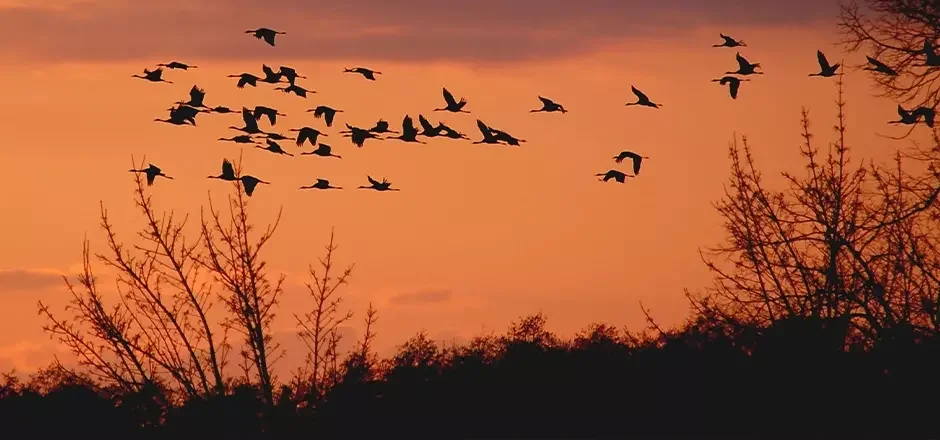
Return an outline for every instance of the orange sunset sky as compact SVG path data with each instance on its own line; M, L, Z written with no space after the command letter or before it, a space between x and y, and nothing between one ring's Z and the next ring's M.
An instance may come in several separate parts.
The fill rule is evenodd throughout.
M833 63L843 57L836 32L838 4L830 1L727 0L441 1L233 1L0 0L3 133L0 179L4 186L0 231L0 369L32 370L47 363L58 349L42 330L35 304L41 299L61 313L68 296L59 275L78 270L86 233L94 251L106 251L97 213L102 200L126 242L142 224L132 198L131 154L158 165L175 180L159 180L151 190L157 209L190 214L193 227L210 190L219 207L233 187L204 177L218 172L222 157L237 159L242 147L215 139L237 133L225 127L241 124L240 114L200 115L195 128L152 122L196 84L205 89L209 106L272 106L287 114L272 131L307 125L323 129L341 160L307 156L293 158L244 147L244 171L273 183L256 190L250 208L256 224L265 225L284 207L282 223L266 251L272 273L285 272L288 281L275 331L295 362L303 355L291 314L310 307L303 285L308 263L316 263L335 225L339 264L356 263L344 303L356 313L347 337L360 337L363 309L371 300L380 312L378 345L382 354L423 328L436 340L465 340L482 332L499 331L521 315L544 311L552 329L566 336L594 321L642 328L641 300L663 324L678 324L688 312L682 289L701 290L711 281L697 251L723 240L722 220L713 208L730 173L726 147L736 133L747 135L765 176L774 181L781 171L800 172L800 107L808 106L818 143L830 140L835 119L835 79L806 77L817 70L815 51L821 48ZM382 117L399 130L403 115L443 121L477 140L476 117L527 141L520 149L435 138L426 145L371 140L360 150L338 134L344 122L367 128ZM854 157L886 160L903 144L877 137L876 133L899 135L905 130L885 124L896 117L894 102L876 98L867 72L846 69L847 120ZM270 83L240 90L226 74L260 73L262 64L292 66L308 78L297 83L318 93L305 99L273 91ZM719 31L748 42L740 52L767 72L742 85L738 101L712 80L735 68L735 49L716 48ZM598 182L593 174L619 167L610 158L626 148L649 156L639 177L622 184ZM364 184L367 175L387 177L400 192L297 190L321 177L349 189ZM164 72L171 84L146 82L129 76L173 59L200 67ZM441 86L467 98L470 115L431 112L442 105ZM331 129L303 111L320 103L343 109ZM242 32L264 26L288 32L272 47ZM538 94L562 103L570 113L528 113L539 106ZM631 83L664 108L624 107L632 100ZM359 65L383 72L374 83L341 70ZM844 55L846 64L865 60L860 53ZM115 291L101 265L105 291ZM287 140L281 144L294 155L301 150Z

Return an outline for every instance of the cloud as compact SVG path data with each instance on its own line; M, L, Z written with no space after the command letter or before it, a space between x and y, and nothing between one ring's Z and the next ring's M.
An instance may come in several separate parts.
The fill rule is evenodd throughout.
M511 61L564 56L588 51L607 42L633 36L667 36L699 26L791 27L833 20L839 7L835 1L805 0L753 0L745 3L739 0L584 0L580 2L556 0L478 0L462 2L433 0L364 0L330 1L288 0L262 3L255 0L166 0L158 2L132 2L124 0L87 0L56 7L24 6L0 9L0 24L5 30L4 55L49 62L175 59L196 64L205 59L366 59L370 62L429 60ZM273 49L243 32L261 26L286 31Z
M397 294L393 296L389 299L389 303L395 305L413 305L437 303L449 301L453 296L453 292L449 290L423 290L414 292Z
M13 368L21 372L33 372L51 363L56 355L63 352L62 348L50 343L25 340L21 340L12 344L0 346L0 373L8 372Z
M20 292L39 291L46 290L52 287L59 287L63 285L62 275L53 271L39 270L30 270L15 269L11 270L0 270L0 293L5 292Z

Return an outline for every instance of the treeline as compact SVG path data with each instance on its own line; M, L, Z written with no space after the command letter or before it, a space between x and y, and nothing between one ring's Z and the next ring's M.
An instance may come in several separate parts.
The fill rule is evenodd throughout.
M463 346L440 347L421 333L404 343L393 358L378 360L354 350L343 362L341 378L321 395L301 386L283 386L270 413L266 413L259 387L236 383L225 395L190 400L173 407L162 406L157 387L129 394L96 386L92 381L45 371L23 385L11 379L0 388L0 423L13 437L136 438L371 438L395 436L402 438L610 438L720 435L724 438L920 438L911 435L937 433L940 358L937 338L880 340L871 346L844 345L847 329L845 320L788 319L768 328L729 328L700 318L674 330L633 333L607 325L593 325L566 342L545 329L545 316L535 315L518 320L504 335L478 337Z

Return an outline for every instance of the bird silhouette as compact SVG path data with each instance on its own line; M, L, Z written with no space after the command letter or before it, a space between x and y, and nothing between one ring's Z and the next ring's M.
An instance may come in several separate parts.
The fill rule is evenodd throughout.
M473 144L498 144L499 140L496 136L493 130L489 127L483 122L477 118L477 126L482 134L483 138L482 140L473 142Z
M437 129L442 136L453 139L462 139L469 140L468 136L446 125L442 122L439 122Z
M147 185L152 186L154 181L157 176L160 176L172 180L173 178L163 173L161 169L153 164L149 164L148 168L142 169L132 169L128 171L138 173L146 173Z
M753 74L763 74L763 72L758 72L754 69L761 67L760 63L751 63L737 52L736 55L736 60L739 66L738 71L729 71L724 73L727 74L749 75Z
M177 108L169 108L169 116L167 119L163 119L155 118L154 121L169 123L175 125L195 125L194 117L187 112L183 111L182 112Z
M722 44L716 44L711 47L745 47L747 46L745 42L740 40L736 40L733 38L724 34L720 34L720 38L724 40Z
M750 81L749 79L743 78L739 78L732 76L724 76L719 79L714 79L710 81L715 82L719 82L720 86L729 85L729 89L730 95L732 99L736 99L739 91L741 81Z
M440 127L440 125L436 127L431 124L423 115L419 114L419 123L422 128L422 132L418 135L429 137L435 137L441 134L442 130Z
M302 146L305 141L309 141L312 147L317 144L317 140L319 136L328 136L327 134L323 133L316 129L306 126L299 129L291 129L288 131L297 132L298 134L296 140L296 144L298 147Z
M239 79L236 85L239 88L243 88L247 85L254 87L256 87L258 82L261 78L255 75L248 73L243 73L235 75L237 74L228 75L228 77L233 78L239 78Z
M308 112L313 112L313 116L318 119L322 117L325 120L327 127L331 127L336 113L344 111L339 109L334 109L330 107L324 105L320 105L312 109L305 110Z
M524 140L518 139L514 137L503 131L491 128L493 134L498 141L504 142L509 145L514 146L519 146L521 142L527 142Z
M263 64L262 67L262 72L264 73L265 77L261 79L262 82L274 84L282 82L282 74L279 72L275 72L270 66Z
M838 63L831 65L830 64L825 56L821 50L817 50L817 60L820 67L820 73L812 73L807 76L831 77L836 75L836 72L842 64Z
M912 125L916 123L919 118L919 115L914 114L913 110L909 111L905 109L899 104L897 107L897 112L901 118L897 121L889 121L888 124L897 124Z
M173 82L163 79L162 75L164 71L161 67L154 70L150 70L145 68L143 71L145 75L135 74L130 76L134 77L139 78L152 82L164 82L172 84Z
M367 176L368 181L370 182L370 186L361 186L357 189L372 189L378 191L399 191L399 189L395 189L391 188L391 182L389 182L384 177L381 182L377 181L370 176Z
M240 135L230 138L220 138L217 140L224 141L230 141L235 143L250 144L254 144L256 141L249 135Z
M287 66L279 66L279 72L280 76L286 78L288 82L292 85L294 85L297 78L307 79L306 77L298 74L295 69Z
M306 186L301 186L300 189L319 189L323 190L332 189L342 189L342 187L331 186L329 181L325 179L320 179L318 178L316 183L312 185Z
M281 113L276 109L264 106L255 106L253 113L253 117L258 121L262 116L266 116L272 126L276 125L277 116L288 116Z
M264 149L273 153L282 155L293 156L293 154L287 152L275 141L271 139L266 139L267 146L265 147L256 144L256 148Z
M214 176L208 176L208 178L217 179L228 181L234 181L238 179L233 166L231 162L227 159L223 159L221 170L221 174Z
M196 85L194 85L189 92L190 97L188 101L184 102L182 101L178 101L177 104L182 104L187 105L191 107L198 108L204 108L209 109L204 104L205 95L205 91L201 89Z
M236 113L236 111L229 108L225 106L217 106L208 110L207 112L214 113L224 114L231 113Z
M156 66L163 67L170 69L174 69L187 70L191 68L197 68L198 66L193 65L189 65L176 61L172 61L169 63L161 63Z
M543 104L542 108L538 109L530 110L530 112L560 112L565 113L568 111L561 105L556 103L550 99L538 95L538 98Z
M631 85L631 89L633 93L637 98L636 102L624 104L627 106L639 105L640 106L645 106L653 108L659 108L662 104L655 103L650 100L647 95Z
M434 109L434 111L448 111L456 113L459 112L466 113L470 112L463 110L467 103L466 99L462 97L459 102L455 100L454 96L445 88L443 88L443 96L446 103L446 107Z
M278 133L273 132L269 133L265 133L265 138L277 141L282 140L294 140L294 138L291 138L280 134Z
M349 136L354 145L355 145L361 149L364 145L365 140L372 138L373 139L377 138L375 134L367 130L357 127L352 126L347 123L346 126L350 131Z
M302 87L295 84L291 84L286 87L277 87L273 90L283 91L285 93L293 93L298 96L303 98L307 98L307 93L317 93L314 91L308 90Z
M621 163L628 158L632 160L633 164L633 174L638 176L643 159L648 159L648 157L640 155L631 151L623 151L617 155L613 157L616 163Z
M249 175L245 175L238 178L244 187L245 192L247 196L251 197L255 189L258 184L270 184L270 183Z
M231 126L228 128L236 130L241 131L247 134L265 134L265 132L259 129L258 122L259 117L256 117L254 113L250 109L243 107L242 110L242 118L245 124L245 127L241 127Z
M898 76L897 72L882 62L870 56L866 56L867 59L870 65L864 68L864 70L872 71L881 73L885 74L889 76Z
M195 117L197 116L200 110L190 106L184 104L168 110L171 112L171 117L178 117L184 119L192 125L196 125Z
M620 183L624 183L627 176L628 177L636 177L634 176L625 174L620 171L611 169L604 173L599 173L595 175L601 177L599 180L605 182L607 182L612 179Z
M402 126L402 133L393 139L398 139L406 142L421 143L425 143L417 139L418 132L414 125L411 117L407 115L403 117Z
M899 121L889 121L888 124L893 124L914 125L923 116L925 124L932 128L934 126L935 114L935 109L927 107L919 107L909 111L904 109L901 105L898 105L897 110L900 117Z
M365 78L369 80L376 81L375 74L380 74L383 72L373 71L373 70L361 67L357 67L353 69L344 68L344 73L356 73L360 74Z
M267 28L262 27L257 29L244 31L247 33L251 33L256 38L264 41L271 46L275 46L275 36L280 35L286 34L286 32L282 32Z
M327 144L320 143L315 150L308 152L301 152L300 155L317 155L323 157L334 157L342 159L342 156L338 155L332 153L332 147Z
M933 44L929 39L925 39L924 45L921 53L925 56L925 60L924 64L916 65L919 67L936 67L940 66L940 59Z
M398 134L398 132L393 130L389 130L389 123L383 119L379 119L373 127L367 130L373 133L387 133Z

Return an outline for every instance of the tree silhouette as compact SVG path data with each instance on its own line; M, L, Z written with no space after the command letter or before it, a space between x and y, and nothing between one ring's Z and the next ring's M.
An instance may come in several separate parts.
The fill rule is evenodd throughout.
M309 349L307 356L309 371L302 371L301 376L308 381L314 395L318 395L332 384L339 380L339 372L337 347L340 340L338 328L353 316L352 312L341 313L339 308L343 298L336 291L346 283L352 273L353 265L348 266L336 279L331 277L334 263L333 254L337 247L334 241L334 232L331 231L330 241L326 248L325 257L319 260L321 273L311 266L309 270L310 282L304 284L314 301L314 309L302 315L294 314L296 320L301 329L299 335Z
M242 337L243 346L240 352L243 375L247 382L253 374L256 379L266 408L271 409L275 403L274 394L276 380L272 372L272 367L282 354L279 344L272 340L270 326L276 314L276 308L285 278L283 274L273 281L269 277L266 268L267 264L259 254L274 234L281 217L281 210L272 225L252 239L252 226L248 218L248 200L240 181L235 181L236 195L228 200L228 219L215 209L210 194L208 215L202 214L201 230L204 253L199 261L212 275L215 282L221 284L222 292L218 295L228 312L222 324L227 330L233 330ZM236 175L241 175L241 159L235 166Z
M923 49L926 41L936 44L936 39L940 32L940 6L934 1L908 0L852 0L840 5L841 9L839 27L843 36L843 45L852 52L863 50L869 55L885 64L900 75L893 76L872 72L871 78L880 86L881 91L878 96L887 97L920 106L933 107L938 101L940 68L923 66Z
M101 226L107 236L109 254L95 254L98 260L117 273L118 304L107 306L92 268L89 243L85 241L83 249L83 273L78 276L78 285L64 279L73 299L67 309L73 312L72 317L64 321L57 319L43 302L39 303L40 312L50 323L44 328L57 337L98 377L130 391L139 391L166 377L175 384L171 389L185 398L224 393L223 371L225 354L225 336L220 337L212 331L208 313L214 301L206 284L200 279L199 242L187 243L184 233L186 218L177 222L172 211L160 217L155 211L142 174L135 173L135 201L147 225L138 233L141 243L127 248L119 240L105 208L101 206Z
M804 108L802 122L804 143L801 149L807 168L805 177L784 173L788 188L782 191L768 190L755 164L746 137L739 148L737 140L731 145L732 177L724 198L715 206L725 220L727 243L702 254L708 266L716 276L715 286L704 295L688 295L698 314L735 326L776 327L789 320L788 339L802 332L789 327L799 326L839 333L869 343L906 325L918 331L936 332L937 276L936 253L926 257L924 250L938 242L937 211L934 204L940 191L940 177L933 166L919 176L905 173L900 153L896 156L894 168L852 162L845 136L844 107L841 80L839 86L837 137L825 153L813 144L807 112ZM717 257L727 257L731 267L718 264Z

